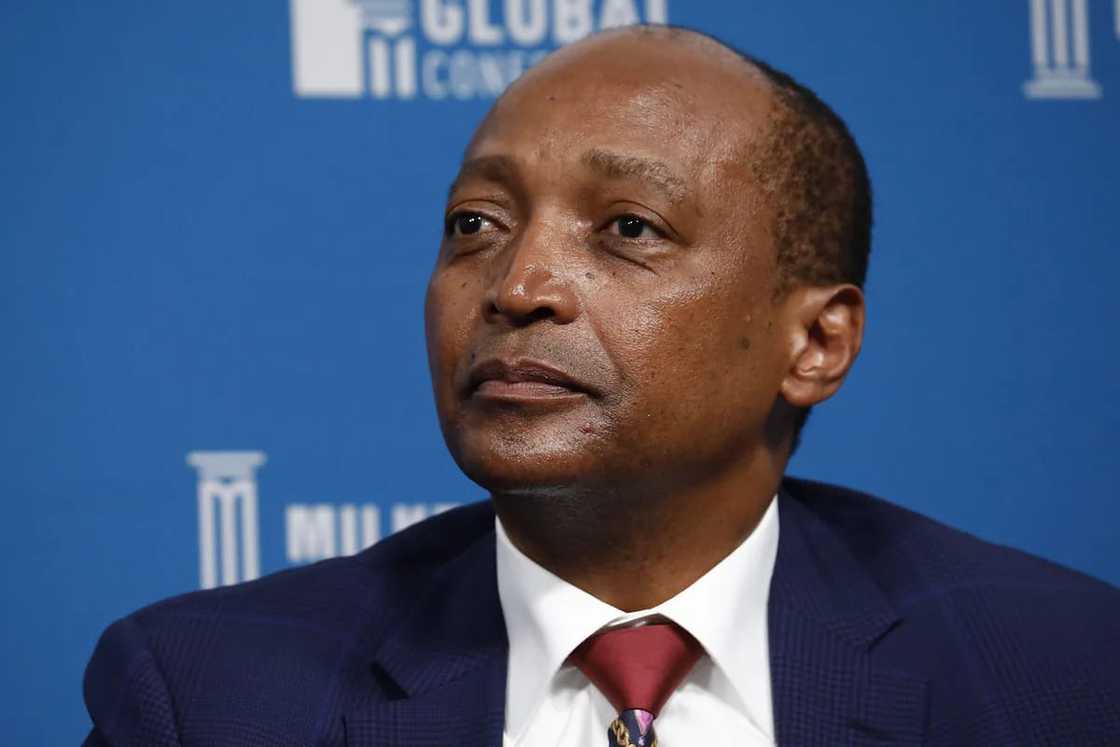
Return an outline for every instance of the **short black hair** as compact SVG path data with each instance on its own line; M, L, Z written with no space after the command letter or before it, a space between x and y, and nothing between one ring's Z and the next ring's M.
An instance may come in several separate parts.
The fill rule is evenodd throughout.
M866 279L871 246L872 196L870 180L862 153L844 121L812 91L786 73L742 52L737 53L774 86L776 108L755 169L778 196L776 236L778 270L786 287L799 284L824 285L847 282L862 288Z

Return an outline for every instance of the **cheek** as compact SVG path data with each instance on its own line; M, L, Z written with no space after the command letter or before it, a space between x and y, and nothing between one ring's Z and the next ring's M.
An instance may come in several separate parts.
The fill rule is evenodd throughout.
M437 394L441 396L450 388L455 370L467 348L479 303L476 302L474 285L469 278L460 278L450 273L437 271L429 283L425 301L425 324L430 368Z
M773 398L775 384L771 381L772 335L767 335L765 308L749 289L722 282L715 276L708 274L688 284L678 284L676 291L637 302L625 316L619 307L615 319L624 318L626 323L605 325L604 333L611 338L609 347L616 352L628 384L629 398L638 410L634 416L651 427L675 428L686 422L695 422L702 431L705 423L729 417L752 422L763 419Z

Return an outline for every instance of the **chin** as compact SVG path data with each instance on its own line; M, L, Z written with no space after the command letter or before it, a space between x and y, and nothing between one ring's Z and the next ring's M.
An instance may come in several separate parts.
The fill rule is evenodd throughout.
M455 461L468 478L491 493L515 494L520 493L544 494L551 493L567 493L593 482L592 476L601 472L601 466L594 463L593 455L586 450L572 449L562 444L504 439L479 443L480 439L468 437L451 450Z
M521 408L471 407L452 413L452 417L441 420L446 443L459 468L475 483L494 493L567 491L594 481L594 476L608 471L605 458L611 451L611 435L601 414L583 407L565 408L550 412L539 412Z

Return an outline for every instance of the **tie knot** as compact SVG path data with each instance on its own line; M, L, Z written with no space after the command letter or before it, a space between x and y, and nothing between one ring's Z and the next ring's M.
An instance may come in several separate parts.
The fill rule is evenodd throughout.
M671 694L692 669L702 653L702 647L689 633L670 621L631 627L610 628L596 633L583 642L569 658L605 696L618 711L638 709L657 715Z

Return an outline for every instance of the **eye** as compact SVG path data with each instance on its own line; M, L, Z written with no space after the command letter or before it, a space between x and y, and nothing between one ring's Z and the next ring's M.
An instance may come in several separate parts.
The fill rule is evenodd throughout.
M487 227L492 225L490 220L480 214L471 212L460 212L451 214L446 220L445 227L445 235L449 237L466 236L478 234Z
M632 214L626 214L614 219L610 225L610 230L626 239L658 238L664 236L661 232L644 219Z

